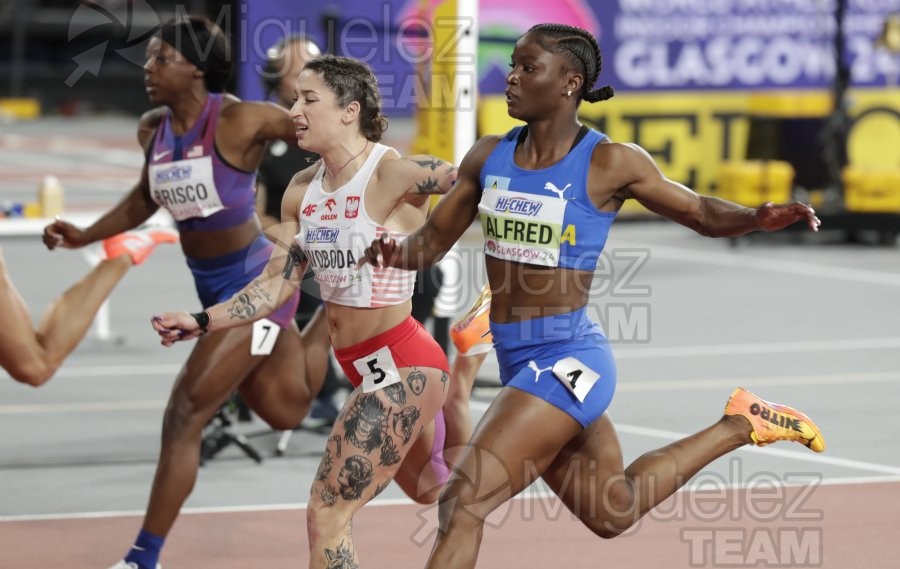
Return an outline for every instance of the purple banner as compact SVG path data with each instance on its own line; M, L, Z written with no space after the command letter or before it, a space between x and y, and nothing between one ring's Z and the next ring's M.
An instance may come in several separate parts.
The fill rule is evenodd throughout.
M610 84L622 91L672 90L739 90L828 88L835 74L833 47L836 24L834 15L836 0L555 0L551 2L531 0L481 0L479 15L479 87L482 94L502 93L514 40L532 25L543 22L556 22L585 27L600 38L604 62L599 84ZM421 88L415 75L422 39L430 33L429 24L418 16L419 0L344 0L340 2L279 0L253 0L242 5L242 46L239 94L249 100L263 97L259 74L266 49L287 33L309 33L324 46L326 36L322 18L329 14L334 17L334 51L362 59L372 65L380 82L388 114L408 114L414 106L416 89ZM900 9L900 0L849 0L845 23L847 54L854 86L896 85L900 66L899 57L875 46L886 15Z

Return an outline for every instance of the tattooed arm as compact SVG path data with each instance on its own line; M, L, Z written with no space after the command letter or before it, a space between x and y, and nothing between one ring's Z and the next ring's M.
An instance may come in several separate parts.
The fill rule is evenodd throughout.
M379 167L380 177L387 182L387 186L400 197L404 195L417 196L424 196L436 194L446 194L452 188L457 176L457 168L452 164L430 155L413 155L390 160L383 160Z
M203 313L191 314L183 312L172 312L152 317L152 327L161 335L163 345L168 346L176 342L190 339L211 331L245 325L268 316L290 298L299 287L308 263L300 248L294 243L294 237L299 231L299 206L312 175L305 170L295 176L285 194L282 204L282 222L277 228L278 237L268 263L260 274L230 299L207 308Z

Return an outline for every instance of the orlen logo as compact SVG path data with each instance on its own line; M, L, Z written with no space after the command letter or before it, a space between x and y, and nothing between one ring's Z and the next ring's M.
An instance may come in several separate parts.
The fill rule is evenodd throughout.
M542 207L543 204L540 202L519 198L500 197L497 201L496 208L496 212L506 212L529 216L536 216Z
M316 228L307 230L305 239L307 243L336 243L339 233L339 229L335 228Z
M330 213L333 209L333 208L336 204L336 200L332 199L334 198L329 198L325 203L325 207Z
M302 214L307 217L311 217L316 210L317 206L313 204L311 204L307 206L302 210Z

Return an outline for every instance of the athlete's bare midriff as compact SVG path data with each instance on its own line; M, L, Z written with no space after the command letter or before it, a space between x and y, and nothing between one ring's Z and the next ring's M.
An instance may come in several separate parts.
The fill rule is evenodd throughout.
M570 269L541 267L485 257L487 274L492 292L490 319L498 323L515 322L571 312L579 309L588 303L594 273Z
M343 349L357 344L388 331L403 322L411 313L411 300L399 304L381 308L366 308L350 307L332 303L326 303L327 314L332 345L336 349Z
M261 225L257 216L253 216L240 225L224 229L208 231L180 231L181 246L185 256L196 259L209 259L229 254L249 247L261 234Z

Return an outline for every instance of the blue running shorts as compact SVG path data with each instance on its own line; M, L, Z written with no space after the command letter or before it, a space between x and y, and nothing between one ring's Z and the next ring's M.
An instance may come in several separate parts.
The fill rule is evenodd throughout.
M500 378L503 385L531 393L564 411L585 427L601 416L611 403L616 383L616 368L611 348L603 330L587 316L585 307L577 311L529 320L501 324L491 321L490 326L500 368Z
M221 256L207 259L197 259L188 257L186 261L194 277L196 290L204 308L228 300L261 273L267 263L275 245L261 234L251 245L244 249ZM296 291L289 300L266 318L285 328L291 326L299 301L299 291Z

